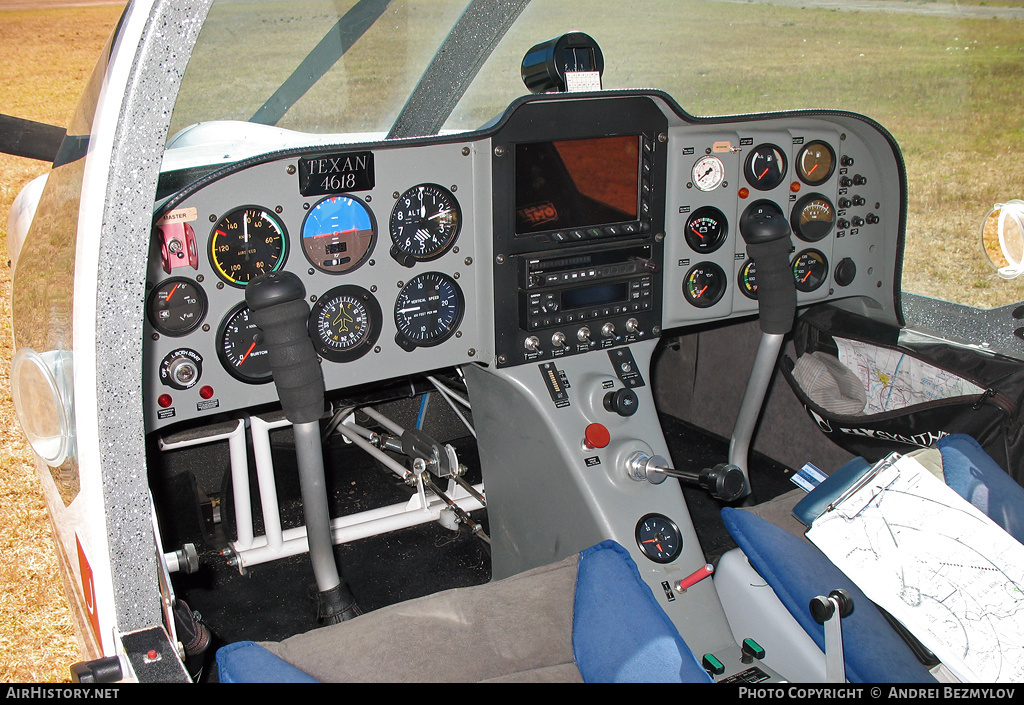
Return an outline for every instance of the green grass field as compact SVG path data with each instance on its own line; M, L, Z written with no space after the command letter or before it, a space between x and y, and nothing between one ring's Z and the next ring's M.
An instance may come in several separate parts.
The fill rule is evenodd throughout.
M887 127L902 145L909 175L910 203L904 289L985 307L1024 300L1024 281L1003 282L985 265L978 240L982 217L995 202L1024 197L1024 116L1024 21L871 12L852 13L750 3L672 1L673 13L661 15L671 0L633 0L618 10L609 5L552 0L561 6L556 23L540 15L537 0L483 68L480 77L453 117L451 127L474 127L503 109L508 95L522 94L517 67L525 48L570 29L589 32L601 43L607 57L606 88L651 87L664 89L692 114L704 115L806 108L835 108L865 113ZM78 658L30 456L13 417L7 383L10 354L10 269L0 265L0 432L0 681L67 681L67 664ZM0 111L43 122L65 124L120 7L9 11L0 8ZM329 77L295 109L317 112L327 124L366 129L364 114L384 106L400 106L411 87L412 77L394 82L392 92L370 92L367 81L385 56L415 63L430 55L442 36L422 34L420 22L401 34L398 23L383 24L366 36L366 45L343 59L347 77ZM198 59L234 66L246 79L230 89L213 90L198 82L183 95L186 106L174 117L178 128L230 104L241 120L249 117L284 77L251 68L289 51L297 62L308 48L289 41L292 27L257 27L247 23L244 4L221 9L233 30ZM5 234L7 212L16 192L46 165L0 155L0 234ZM393 11L417 18L437 12L433 0L410 0ZM1018 8L1024 4L997 0L961 0L960 5ZM304 17L302 3L290 3L297 21L330 22L329 18ZM621 26L634 28L629 40L616 40ZM904 0L907 6L937 4L919 0Z

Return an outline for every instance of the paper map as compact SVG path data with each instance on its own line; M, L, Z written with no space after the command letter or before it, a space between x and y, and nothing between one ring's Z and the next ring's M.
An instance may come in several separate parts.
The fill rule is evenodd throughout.
M872 600L898 619L963 682L1023 682L1024 672L1024 546L912 459L905 457L883 469L847 499L814 521L806 536Z
M985 391L971 382L951 373L897 351L847 339L835 338L840 361L862 381L867 394L867 403L864 414L875 414L925 402L962 396L980 395Z

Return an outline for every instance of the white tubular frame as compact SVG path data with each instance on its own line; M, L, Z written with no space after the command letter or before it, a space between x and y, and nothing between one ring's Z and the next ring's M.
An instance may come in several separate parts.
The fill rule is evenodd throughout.
M252 506L249 490L248 456L246 444L245 420L240 420L233 430L200 438L173 442L160 441L160 450L170 450L227 440L229 451L237 540L230 544L240 571L247 567L309 552L305 526L282 530L269 435L271 430L291 425L287 419L268 420L254 415L247 420L252 439L258 489L261 502L265 534L254 536ZM333 544L340 544L434 521L439 521L448 504L432 493L424 490L422 482L417 482L419 491L406 502L386 506L332 519L331 526ZM362 448L384 462L387 467L401 476L412 475L383 452L369 444L349 426L341 424L337 430ZM454 481L450 479L445 493L467 513L483 508L484 504ZM483 494L484 484L473 485L476 491Z

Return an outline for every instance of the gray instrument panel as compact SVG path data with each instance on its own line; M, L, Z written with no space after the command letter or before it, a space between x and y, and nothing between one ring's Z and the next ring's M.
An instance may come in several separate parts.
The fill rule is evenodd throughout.
M323 360L322 367L328 392L471 362L496 364L496 310L517 305L518 291L496 291L493 281L495 200L492 190L492 163L503 122L489 131L433 140L311 150L238 165L209 180L162 213L160 223L191 229L195 252L167 253L167 245L175 237L156 227L149 270L144 366L147 430L276 402L276 391L269 379L255 385L230 374L220 354L223 324L244 300L244 288L227 283L214 266L215 233L225 217L243 206L259 207L279 224L287 246L282 268L301 277L311 306L340 287L370 294L380 309L370 343L345 362ZM894 320L903 214L903 171L897 150L874 124L852 114L777 114L755 118L692 121L660 93L646 95L667 119L665 182L653 184L654 198L664 202L664 232L603 237L599 247L653 242L664 243L664 260L650 263L661 294L662 330L757 313L757 302L741 290L746 258L737 223L744 209L760 199L773 201L789 216L799 203L810 203L819 217L826 202L838 222L824 233L818 224L813 243L793 236L793 258L812 249L818 254L797 271L822 283L797 295L800 304L849 298L857 307ZM361 263L342 273L330 273L302 253L303 222L325 195L302 196L297 187L303 157L372 152L374 180L370 187L339 193L371 214L375 238ZM408 190L421 185L439 185L459 202L459 230L456 240L438 256L421 261L392 257L390 227L393 211ZM412 310L399 292L423 274L456 285L462 296L459 317L438 345L411 345L399 333L395 311ZM776 147L786 163L778 185L762 191L749 183L748 159L764 144ZM177 331L156 320L165 306L159 298L199 287L206 302L181 319ZM685 235L695 215L709 214L712 207L727 231L713 247ZM829 173L825 181L800 179L795 166L811 143L828 145L824 158L804 160ZM568 241L543 251L572 255L596 247L593 241ZM564 96L558 100L561 116L576 105ZM715 286L722 290L714 301L699 298ZM702 268L723 274L721 283L705 276ZM599 347L631 343L625 335ZM837 281L835 265L846 260L843 277ZM525 336L524 331L503 331L504 336ZM825 202L804 198L814 193Z

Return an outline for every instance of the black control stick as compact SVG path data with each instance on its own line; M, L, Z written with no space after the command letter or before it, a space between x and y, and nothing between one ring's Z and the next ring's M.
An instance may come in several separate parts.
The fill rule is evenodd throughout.
M301 493L310 556L319 594L321 619L328 624L350 619L361 613L337 566L333 550L319 420L324 412L325 389L321 367L307 331L307 320L310 310L305 300L305 289L299 277L289 272L274 272L257 277L248 284L245 297L254 321L263 333L273 377L285 415L293 425Z
M750 483L747 462L750 443L785 336L792 328L796 306L796 291L793 273L789 261L791 246L791 226L785 214L777 204L768 200L759 200L749 205L740 218L739 228L747 248L747 253L753 262L757 283L757 292L760 326L762 334L730 443L729 464L740 468L746 481L743 497L750 494Z

